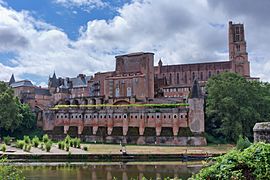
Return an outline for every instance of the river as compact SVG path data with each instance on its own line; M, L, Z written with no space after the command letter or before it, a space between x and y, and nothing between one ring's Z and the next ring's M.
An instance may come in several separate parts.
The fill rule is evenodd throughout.
M194 173L198 172L202 167L200 162L137 162L139 163L134 162L130 163L39 163L21 164L17 164L22 171L27 180L92 180L108 180L115 179L119 180L142 179L142 177L149 179L163 179L167 177L172 178L177 178L186 179Z

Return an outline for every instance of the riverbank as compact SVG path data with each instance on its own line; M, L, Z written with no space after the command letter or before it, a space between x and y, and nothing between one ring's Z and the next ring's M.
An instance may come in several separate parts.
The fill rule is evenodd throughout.
M119 145L103 144L82 144L81 146L88 146L88 151L76 148L71 148L67 151L58 149L57 145L53 144L50 152L42 151L41 149L32 147L29 153L19 149L12 146L7 146L7 151L3 153L3 151L1 156L7 157L8 160L12 162L63 162L67 161L74 162L123 162L146 161L182 161L201 160L209 157L218 156L224 154L234 147L228 144L224 145L215 145L196 147L181 147L177 146L173 147L169 146L147 146L131 145L127 145L123 147Z

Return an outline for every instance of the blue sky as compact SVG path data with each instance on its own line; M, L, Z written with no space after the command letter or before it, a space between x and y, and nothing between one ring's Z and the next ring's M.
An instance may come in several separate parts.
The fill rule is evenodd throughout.
M139 0L5 0L0 0L0 80L8 81L13 72L17 80L30 79L37 85L45 86L50 75L55 71L58 76L67 77L72 77L82 73L92 75L96 72L114 70L114 56L121 54L142 51L150 51L155 53L155 65L161 58L164 64L177 64L228 60L227 30L229 21L244 23L252 76L260 77L264 81L270 81L270 35L270 22L264 20L270 18L270 1L262 0L258 3L251 0L229 0L225 1L219 0Z

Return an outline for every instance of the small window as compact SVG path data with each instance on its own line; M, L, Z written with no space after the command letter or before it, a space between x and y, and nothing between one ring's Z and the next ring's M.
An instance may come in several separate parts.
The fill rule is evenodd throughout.
M169 114L168 118L170 119L171 117Z
M61 117L62 118L63 118L62 114Z
M95 114L93 117L94 118L96 118Z
M166 118L166 115L164 115L164 118Z
M159 115L157 115L157 118L159 118Z
M143 119L143 116L141 114L140 118Z
M83 116L79 115L79 119L80 118Z
M111 118L110 114L109 116L108 114L108 118Z
M91 116L91 114L89 118L93 118Z
M117 118L117 115L115 115L115 118Z
M177 118L177 115L174 115L174 118Z
M121 115L119 115L119 118L121 118Z
M132 119L133 117L131 114L130 118Z
M127 116L125 115L122 117L127 118Z
M106 115L104 115L104 118L106 118Z
M100 119L102 119L102 115L100 115Z
M154 118L153 114L152 117L153 118Z
M135 116L135 119L137 119L137 116Z
M73 115L70 117L73 118Z
M88 117L86 114L85 116L86 120Z
M182 118L183 118L183 115L179 116Z
M149 119L149 115L147 115L147 119Z
M56 115L57 119L59 118L58 114L57 117Z

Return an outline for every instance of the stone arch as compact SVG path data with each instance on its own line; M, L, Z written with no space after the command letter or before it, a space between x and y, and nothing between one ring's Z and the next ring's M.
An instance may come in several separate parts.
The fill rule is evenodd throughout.
M72 105L79 105L79 101L76 99L75 98L72 102Z
M116 105L120 105L131 104L127 101L125 100L121 100L117 101L113 104Z

